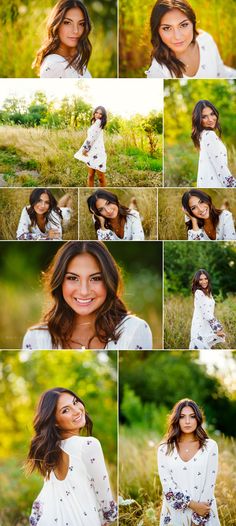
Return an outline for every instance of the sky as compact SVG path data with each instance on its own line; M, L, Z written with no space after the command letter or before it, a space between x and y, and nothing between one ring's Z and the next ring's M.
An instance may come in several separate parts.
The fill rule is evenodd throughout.
M231 351L227 350L206 350L200 351L200 361L206 365L208 373L215 375L220 379L230 392L235 392L236 388L236 352L234 352L234 359Z
M138 113L142 115L147 115L151 110L162 111L163 107L163 80L155 79L72 79L0 79L0 108L5 99L13 96L21 98L25 97L27 101L31 99L35 92L42 91L47 94L48 99L62 99L65 95L70 96L76 94L83 95L84 100L89 103L94 107L101 105L114 114L127 118Z

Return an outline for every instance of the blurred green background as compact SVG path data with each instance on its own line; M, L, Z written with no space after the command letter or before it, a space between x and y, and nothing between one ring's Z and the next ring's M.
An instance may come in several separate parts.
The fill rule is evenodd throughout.
M0 508L0 525L5 526L23 526L27 525L32 504L43 484L42 477L36 473L26 477L23 467L28 451L30 441L33 435L32 421L37 403L41 394L46 390L55 387L64 387L75 391L84 402L94 424L93 433L101 441L114 493L116 489L117 417L117 374L116 353L112 351L108 353L91 351L55 351L51 352L47 351L25 352L1 351L0 356L1 383L0 388L1 401L0 408L1 425L0 434L0 483L1 487Z
M182 197L185 192L190 190L190 188L167 188L163 189L158 189L158 239L170 240L174 239L183 240L187 240L187 230L185 224L184 214L182 210ZM208 189L204 188L203 191L211 196L214 206L220 209L226 199L229 205L228 209L232 214L234 219L236 219L236 194L234 189L225 188L217 189Z
M188 349L189 345L191 324L194 304L191 289L192 278L197 270L201 268L205 269L210 275L212 284L213 296L216 302L215 317L219 319L223 326L226 334L226 342L223 344L224 348L233 349L236 345L236 328L235 324L236 314L236 247L234 242L206 242L170 241L165 243L164 251L165 283L164 326L164 345L166 349ZM219 348L219 344L215 347Z
M142 224L144 230L145 240L153 240L157 239L157 192L155 189L147 188L112 188L110 191L115 194L122 205L129 207L132 199L135 199ZM97 239L94 226L92 214L88 211L87 201L88 197L93 193L89 188L84 189L80 188L79 191L79 235L80 239Z
M12 240L16 239L16 232L22 210L24 207L29 205L29 199L32 189L23 188L12 189L14 188L3 188L0 192L0 207L1 211L0 218L0 240ZM68 207L72 209L71 217L68 224L63 225L63 239L66 240L78 239L78 189L64 188L63 189L55 188L49 189L57 201L59 206Z
M229 168L234 175L236 171L236 145L235 141L236 131L236 80L226 80L219 79L215 80L168 80L164 81L165 87L164 112L165 131L164 134L165 140L164 161L165 169L164 186L196 186L197 178L198 162L199 152L195 147L191 139L192 125L192 113L196 103L201 99L209 100L216 108L219 112L220 123L222 128L222 140L227 148Z
M0 45L1 49L0 64L0 77L17 77L22 78L38 76L31 66L38 50L41 46L46 34L46 22L49 14L56 3L56 0L16 0L2 0L0 10L1 29L0 36ZM86 4L92 24L91 41L93 49L88 68L92 76L105 78L117 76L117 51L116 47L117 35L117 13L116 2L110 2L110 0L86 0Z
M41 274L48 266L54 255L62 244L61 242L32 242L22 241L17 243L2 241L0 259L0 284L2 295L2 300L0 310L0 349L21 349L22 340L27 328L38 322L41 317L42 312L48 304L48 298L44 296L41 280ZM149 323L153 334L154 348L160 348L162 344L162 243L157 241L147 243L144 250L143 242L126 243L122 241L118 243L106 242L107 247L122 270L124 285L123 298L129 310Z
M234 423L236 416L236 352L218 351L217 355L212 355L212 351L192 352L194 351L124 352L120 351L119 383L120 387L120 467L119 476L121 500L119 524L123 526L157 526L160 516L162 491L157 469L156 453L158 445L166 432L167 416L176 402L185 397L193 398L203 410L206 417L207 433L219 443L219 470L215 492L221 526L232 526L236 520L236 492L234 483L236 463L236 435ZM133 499L130 504L128 499Z
M120 77L145 77L145 70L147 70L150 63L150 58L152 47L151 42L150 21L150 17L152 9L155 4L155 0L119 0L119 51L120 73ZM236 5L234 0L227 0L227 8L224 0L191 0L189 2L196 13L197 21L197 28L210 33L213 37L218 46L223 61L229 66L236 67L236 57L234 41L236 26Z

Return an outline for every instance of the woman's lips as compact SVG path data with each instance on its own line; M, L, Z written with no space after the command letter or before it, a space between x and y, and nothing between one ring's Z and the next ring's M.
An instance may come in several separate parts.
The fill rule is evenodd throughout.
M83 306L87 306L87 305L91 304L94 299L94 298L83 299L74 297L74 299L79 305Z

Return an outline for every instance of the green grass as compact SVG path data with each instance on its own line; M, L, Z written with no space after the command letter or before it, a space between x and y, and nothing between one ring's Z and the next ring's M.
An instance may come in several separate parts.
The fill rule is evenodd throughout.
M167 349L188 349L190 340L191 323L193 312L193 297L185 297L177 294L175 295L170 295L165 297L164 314L164 347ZM217 344L214 348L234 349L236 345L236 331L235 327L236 307L236 298L234 295L230 295L225 300L217 304L216 303L215 315L217 319L219 319L223 326L226 334L226 342L223 344Z
M119 491L121 496L125 499L133 498L135 502L129 506L120 506L119 526L158 526L161 508L162 490L157 470L156 452L158 444L162 438L155 433L140 429L135 429L120 428L120 475L119 480L120 484ZM221 526L234 526L236 519L236 487L234 483L236 470L235 440L228 438L221 437L217 439L219 450L219 469L215 493L216 497L220 522Z
M49 186L87 186L87 165L74 159L74 153L78 150L86 136L86 131L64 130L49 130L42 128L25 128L18 126L0 126L0 150L1 154L0 167L0 174L9 186L38 186L42 185ZM146 150L147 146L133 149L131 140L127 137L114 137L107 134L104 139L107 153L107 169L106 178L107 186L140 186L160 186L162 183L161 164L162 166L161 151L157 152L157 157L152 157ZM98 185L97 179L94 185Z

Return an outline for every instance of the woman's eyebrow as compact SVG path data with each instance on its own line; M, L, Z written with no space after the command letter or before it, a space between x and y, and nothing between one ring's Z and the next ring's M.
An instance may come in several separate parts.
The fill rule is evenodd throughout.
M64 20L67 20L73 22L73 19L68 18L70 17L65 17ZM85 18L83 18L78 21L80 22L84 22L85 20Z
M72 275L78 277L80 277L80 275L76 273L72 272L66 272L65 275L69 275L67 274ZM93 273L88 276L91 277L92 277L96 275L102 275L102 272L98 271L98 272Z
M164 26L166 27L170 27L173 25L169 24L160 24L160 27ZM184 19L180 22L178 23L181 24L186 21L189 21L189 19Z

